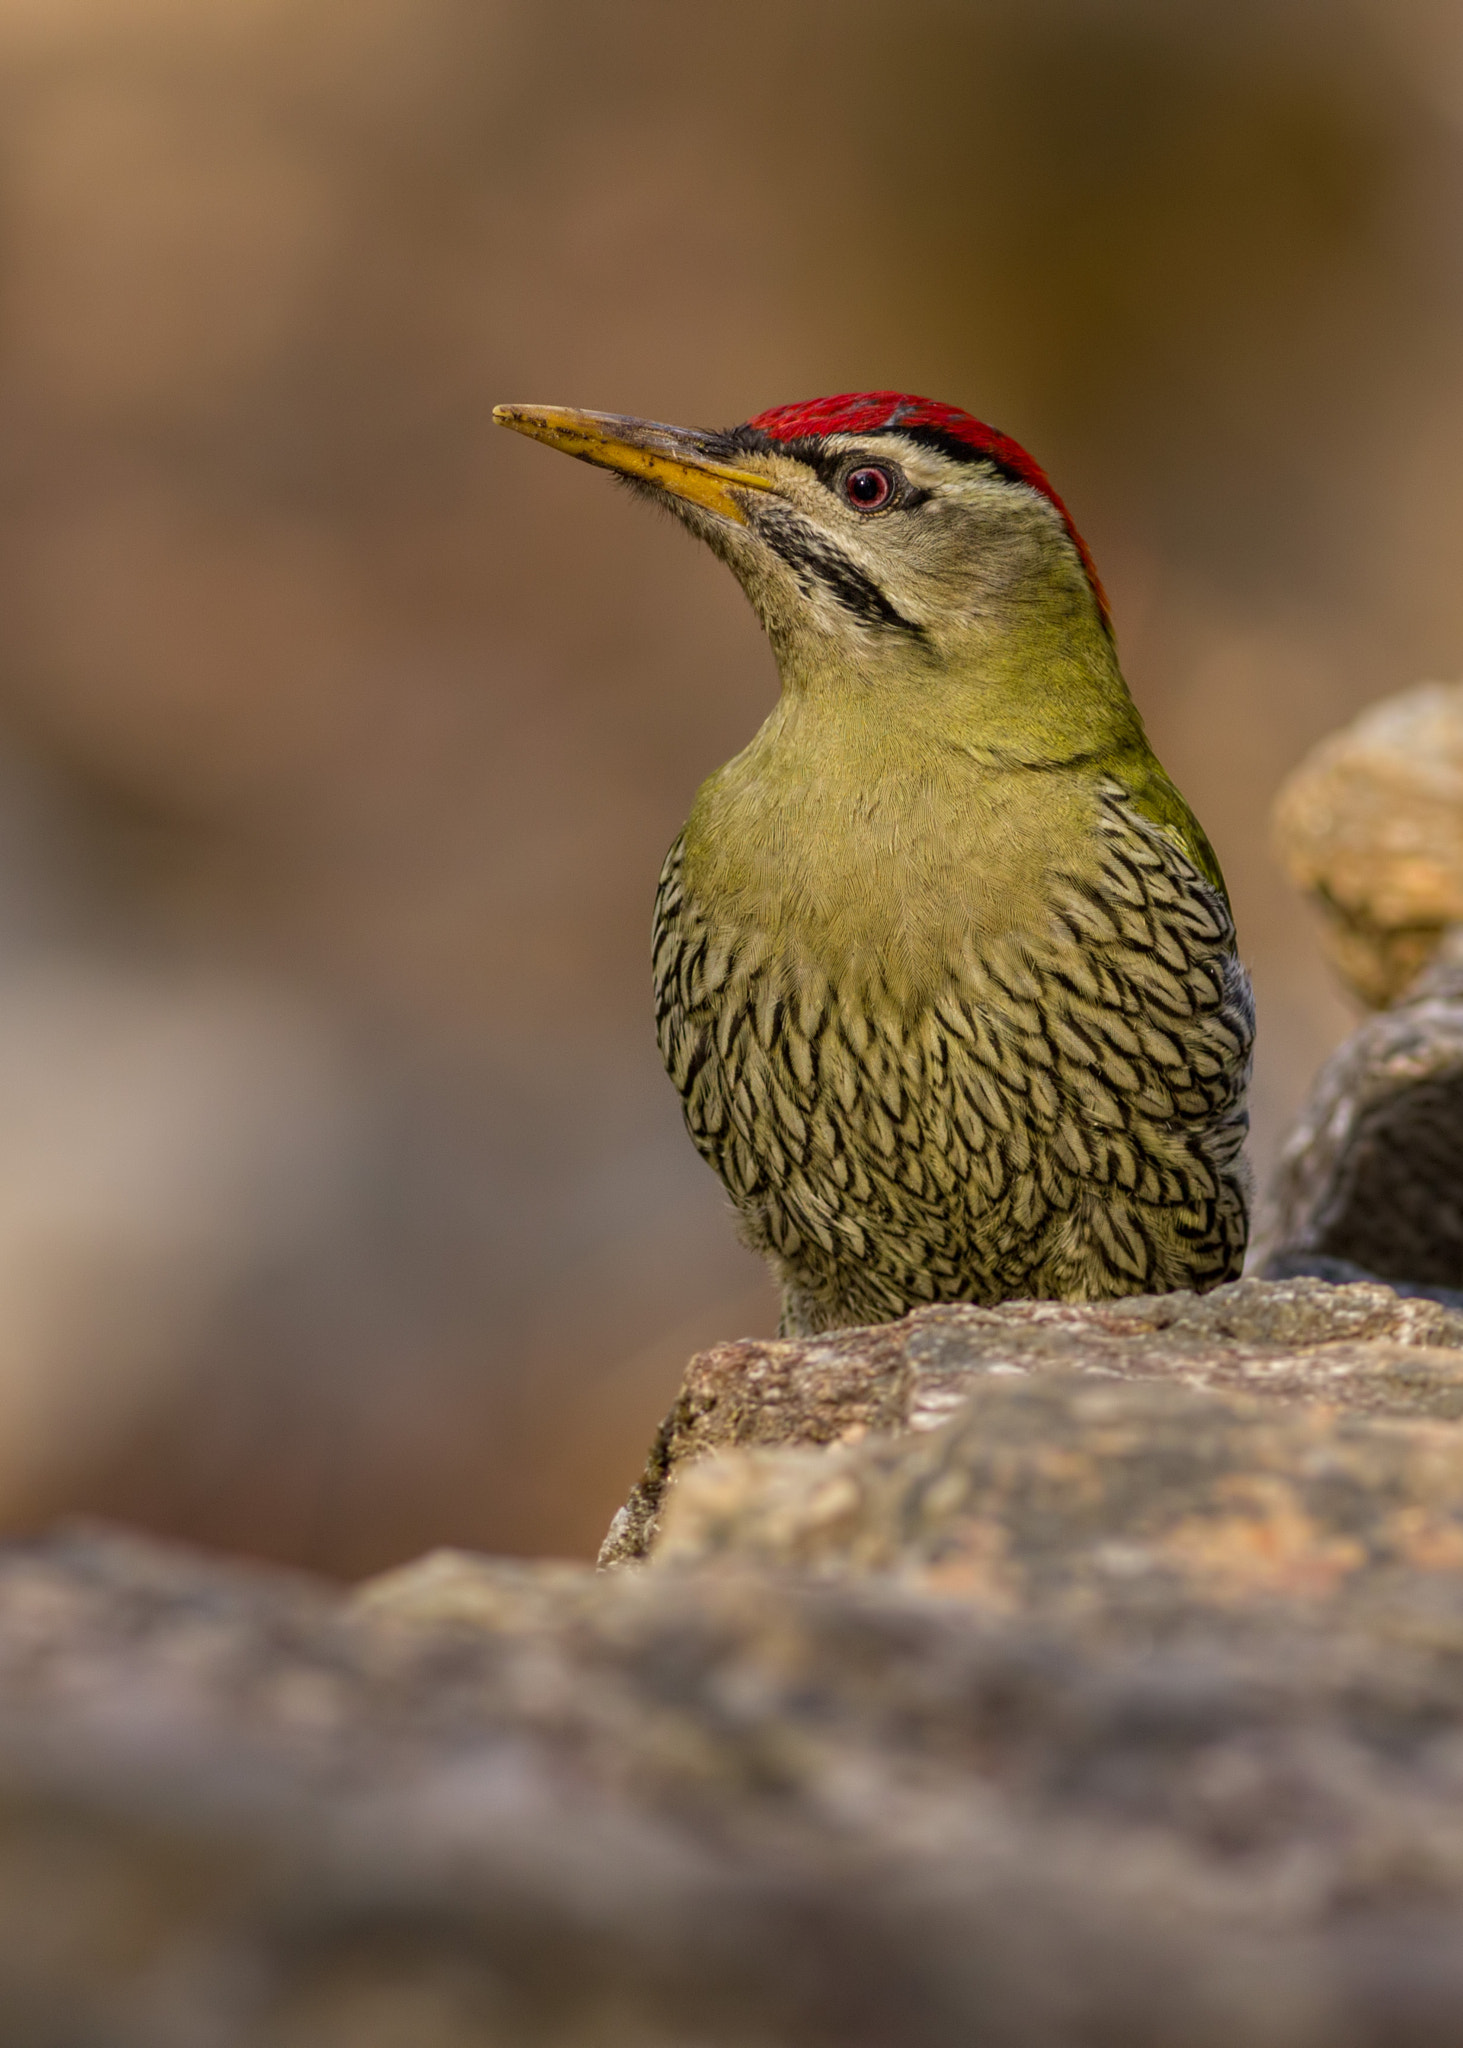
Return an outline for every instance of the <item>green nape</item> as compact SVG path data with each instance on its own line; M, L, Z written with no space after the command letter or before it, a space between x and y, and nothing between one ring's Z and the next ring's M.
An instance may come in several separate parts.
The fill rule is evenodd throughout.
M1057 562L1043 593L1047 602L1002 621L996 635L970 633L947 640L944 656L947 675L960 686L960 702L946 713L948 729L959 732L967 745L1012 767L1081 767L1093 774L1109 773L1128 787L1134 808L1168 838L1214 888L1225 894L1223 873L1208 837L1154 753L1120 667L1112 634L1092 605L1073 602L1069 576Z
M1115 759L1112 771L1131 788L1134 808L1167 837L1174 846L1190 860L1211 886L1227 898L1226 883L1216 854L1200 823L1145 741L1141 749Z

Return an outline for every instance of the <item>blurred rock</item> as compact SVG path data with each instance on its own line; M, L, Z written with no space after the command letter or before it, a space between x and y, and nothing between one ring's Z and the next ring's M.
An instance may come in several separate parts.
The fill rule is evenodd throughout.
M561 1078L518 1073L509 1114L492 1114L475 1069L433 1058L388 1020L270 960L189 943L137 900L138 881L186 892L195 884L168 833L138 823L118 837L92 831L73 791L0 746L0 1535L44 1524L78 1506L157 1531L357 1577L442 1538L592 1553L688 1353L726 1328L758 1328L769 1289L747 1254L757 1290L716 1291L685 1313L707 1275L686 1259L665 1282L655 1343L632 1343L638 1275L677 1245L677 1185L639 1161L615 1179L614 1232L633 1238L612 1261L599 1231L607 1193L573 1168L553 1133L567 1093ZM561 1246L568 1301L532 1310L546 1334L514 1357L538 1410L560 1412L545 1462L512 1461L503 1440L543 1426L493 1363L535 1287L533 1257L547 1236ZM630 1160L643 1107L624 1075L578 1066L579 1084L601 1103L600 1136ZM588 1294L597 1304L596 1346L571 1342ZM710 1178L673 1130L681 1176Z
M654 1548L663 1511L685 1466L726 1450L857 1443L864 1435L933 1429L991 1380L1062 1373L1242 1392L1294 1404L1324 1403L1348 1410L1396 1416L1463 1416L1463 1311L1424 1299L1403 1299L1381 1284L1332 1287L1306 1277L1281 1283L1243 1280L1201 1296L1175 1293L1094 1304L1014 1302L992 1309L963 1306L924 1308L893 1324L800 1341L724 1344L691 1360L677 1401L663 1422L644 1475L611 1526L599 1562L616 1566L645 1556Z
M353 1611L367 1618L522 1629L536 1621L564 1619L577 1599L586 1603L596 1597L601 1583L591 1566L558 1561L526 1561L488 1557L451 1549L442 1549L367 1581L352 1596Z
M1449 2048L1463 2030L1457 1923L1463 1904L1463 1438L1452 1423L1403 1423L1057 1369L979 1380L969 1407L935 1429L812 1451L730 1452L686 1474L657 1566L613 1574L441 1556L343 1598L321 1585L93 1531L0 1548L0 2036L40 2048L396 2048L889 2048ZM1255 1342L1388 1343L1413 1326L1366 1290L1271 1289L1276 1315Z
M352 1229L365 1150L377 1113L339 1036L298 996L239 975L151 969L87 952L48 950L12 955L0 969L0 1485L0 1528L15 1528L63 1497L209 1364L221 1325L239 1320L241 1302Z
M1463 924L1463 684L1428 683L1373 705L1350 725L1321 742L1288 778L1274 802L1276 844L1293 882L1311 895L1324 914L1327 949L1344 980L1367 1003L1378 1008L1393 1002L1415 981L1450 925Z
M1463 928L1446 932L1438 953L1402 999L1364 1023L1323 1066L1284 1146L1259 1219L1251 1258L1265 1274L1335 1271L1336 1264L1417 1289L1452 1295L1463 1306Z
M1273 1277L1306 1272L1338 1279L1364 1274L1463 1303L1463 778L1463 685L1426 684L1380 703L1318 746L1282 788L1275 807L1276 835L1293 879L1321 905L1332 959L1356 993L1383 1011L1356 1030L1322 1067L1281 1150L1251 1246L1252 1268Z

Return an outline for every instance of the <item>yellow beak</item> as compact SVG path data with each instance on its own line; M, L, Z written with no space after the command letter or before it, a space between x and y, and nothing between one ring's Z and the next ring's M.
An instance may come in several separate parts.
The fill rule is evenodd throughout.
M581 459L640 479L682 499L743 525L747 517L737 494L774 489L771 478L717 459L707 448L708 437L698 432L631 417L561 407L500 404L494 408L494 421Z

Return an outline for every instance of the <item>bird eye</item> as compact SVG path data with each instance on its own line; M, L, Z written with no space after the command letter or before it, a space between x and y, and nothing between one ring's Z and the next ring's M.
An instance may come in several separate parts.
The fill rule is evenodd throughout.
M850 472L844 482L845 493L850 502L861 511L873 511L882 508L892 496L894 487L893 479L888 471L880 467L864 466Z

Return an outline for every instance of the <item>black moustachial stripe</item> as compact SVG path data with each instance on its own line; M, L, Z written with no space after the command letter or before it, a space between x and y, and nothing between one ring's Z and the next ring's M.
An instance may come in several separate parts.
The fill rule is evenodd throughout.
M892 628L922 643L928 638L923 627L900 612L873 580L835 546L785 506L774 502L754 506L751 517L756 532L792 569L809 596L814 581L822 585L852 617L865 626Z

